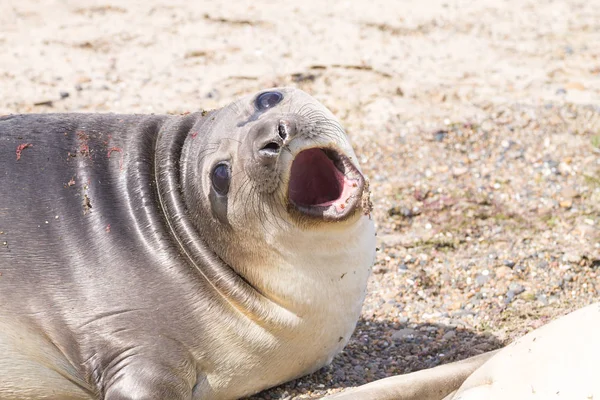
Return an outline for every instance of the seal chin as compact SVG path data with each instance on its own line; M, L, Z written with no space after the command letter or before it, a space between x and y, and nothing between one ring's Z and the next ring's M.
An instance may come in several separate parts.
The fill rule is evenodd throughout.
M304 216L327 221L337 221L344 220L354 214L361 205L361 201L366 180L346 155L335 149L326 147L315 147L302 150L295 157L292 163L289 177L288 192L289 206L294 210Z

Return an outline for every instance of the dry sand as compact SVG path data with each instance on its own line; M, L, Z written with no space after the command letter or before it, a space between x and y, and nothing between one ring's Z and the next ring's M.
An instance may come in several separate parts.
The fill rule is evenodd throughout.
M254 399L314 398L386 376L432 366L495 348L555 317L600 298L600 4L596 1L519 0L443 1L432 0L253 2L3 0L0 4L0 113L73 111L159 113L176 113L218 107L243 94L271 86L292 85L306 90L332 109L343 121L371 180L380 247L361 321L349 346L330 366L310 376L258 395Z

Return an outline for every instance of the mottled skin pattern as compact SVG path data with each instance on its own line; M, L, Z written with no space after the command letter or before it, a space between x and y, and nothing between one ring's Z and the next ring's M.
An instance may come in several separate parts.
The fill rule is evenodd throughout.
M319 119L298 112L302 105L333 122L332 114L308 95L295 89L279 89L285 96L278 106L256 113L253 94L218 111L177 116L64 114L4 116L0 120L0 399L228 399L250 394L324 366L347 342L358 317L375 248L373 223L358 205L335 221L291 213L285 194L290 165L296 153L310 145L334 146L354 160L354 154L342 131L313 131L309 140L301 130ZM284 117L292 126L277 158L266 164L256 156L254 143L278 132L272 128ZM208 178L214 163L225 160L233 165L229 196L216 196ZM272 175L279 183L257 181L249 171L279 171Z

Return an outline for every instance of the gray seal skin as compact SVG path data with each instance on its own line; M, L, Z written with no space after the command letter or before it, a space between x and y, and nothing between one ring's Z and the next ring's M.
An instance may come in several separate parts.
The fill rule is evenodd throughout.
M374 225L369 215L368 188L345 133L333 115L311 96L297 89L278 88L247 96L221 109L179 116L90 114L13 115L0 117L0 399L231 399L245 396L313 371L327 364L346 344L358 319L375 250Z

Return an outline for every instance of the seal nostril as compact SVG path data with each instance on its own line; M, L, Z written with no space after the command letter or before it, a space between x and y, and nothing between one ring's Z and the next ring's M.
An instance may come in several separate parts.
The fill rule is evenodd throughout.
M261 150L261 153L266 153L269 155L274 155L278 153L280 149L280 145L278 143L274 142L270 142L264 146Z
M289 131L288 124L285 122L281 121L278 126L278 133L280 137L284 140L287 138L288 134L288 129Z

